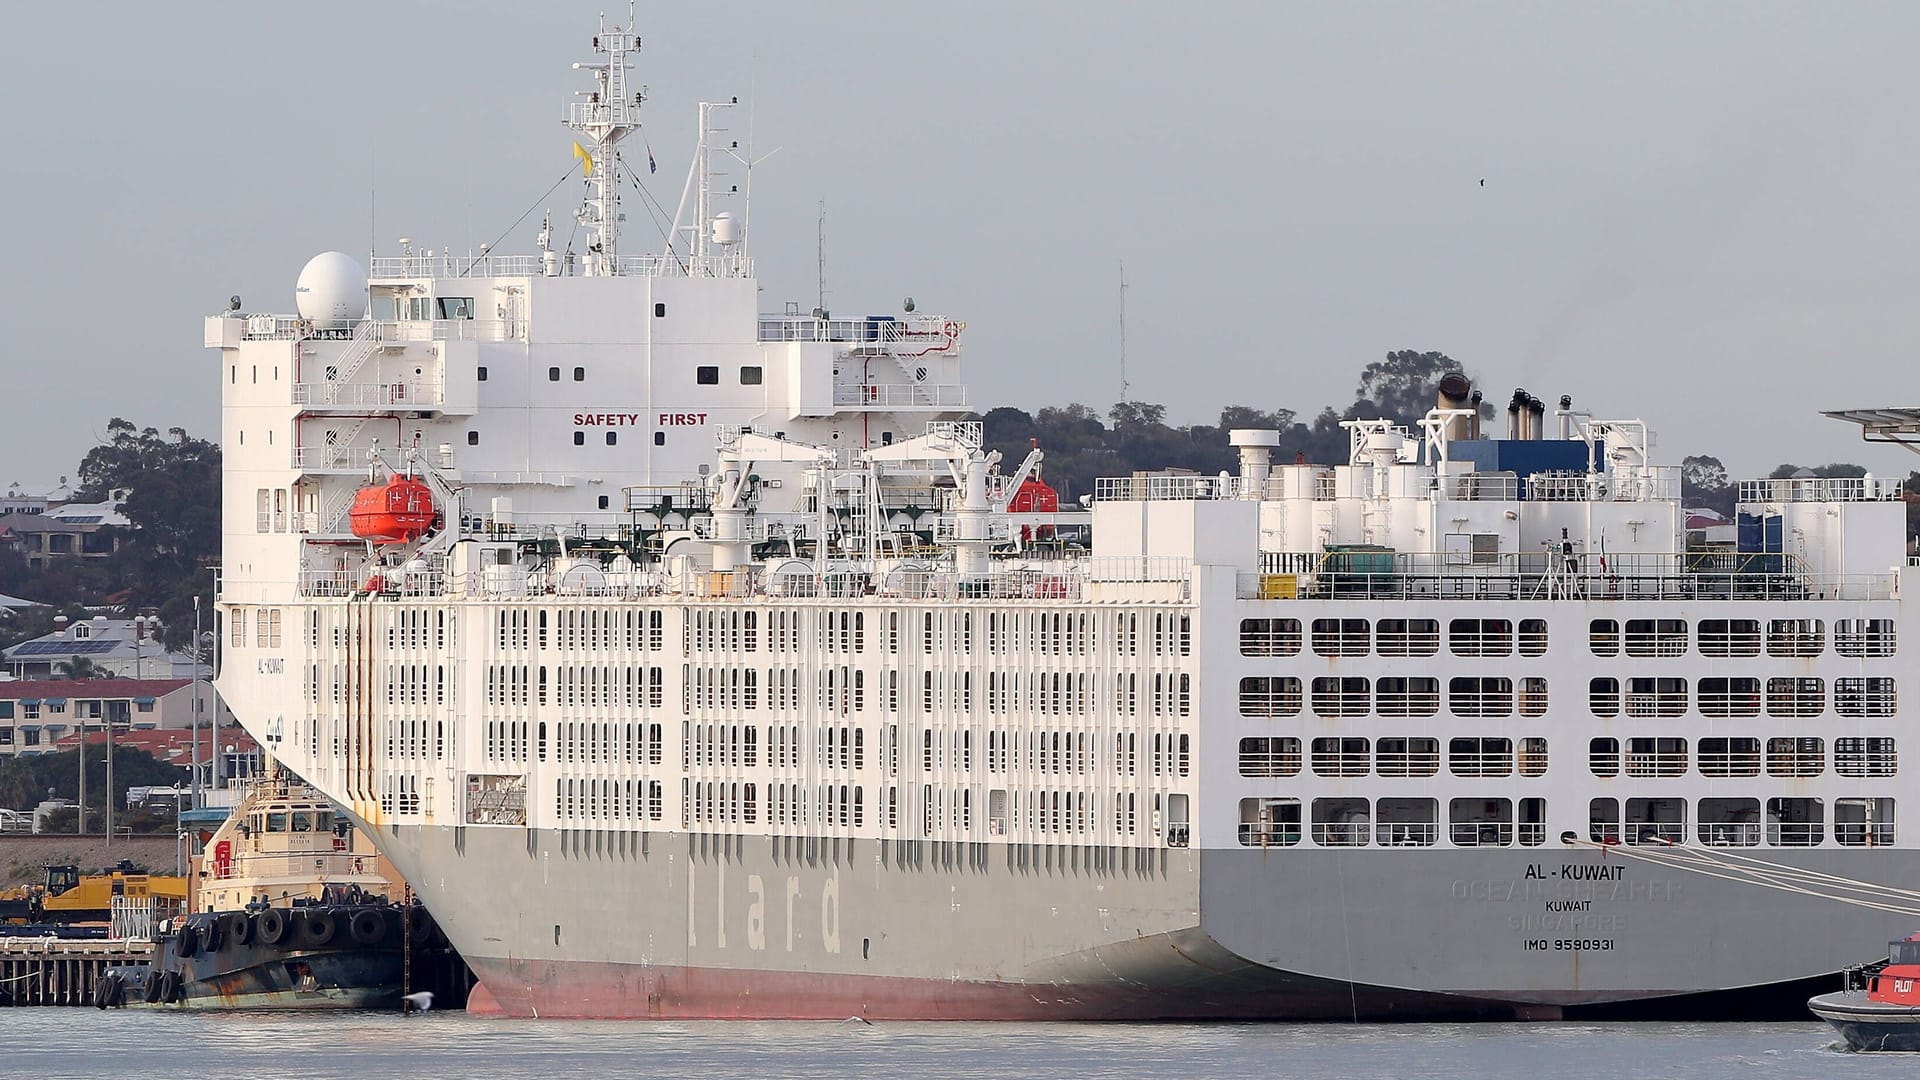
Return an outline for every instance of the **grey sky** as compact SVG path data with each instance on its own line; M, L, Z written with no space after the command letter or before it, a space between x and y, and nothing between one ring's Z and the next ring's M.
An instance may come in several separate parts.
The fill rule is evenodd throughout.
M1135 399L1166 403L1176 422L1208 420L1227 402L1308 410L1349 400L1358 368L1392 348L1440 349L1465 362L1496 399L1515 386L1654 424L1663 460L1712 451L1743 477L1782 461L1857 460L1883 473L1920 465L1815 415L1816 408L1920 403L1910 378L1920 156L1910 111L1919 94L1920 4L1071 4L756 3L643 5L640 15L656 197L672 209L685 173L696 100L757 92L757 147L782 149L755 174L754 241L767 308L814 297L815 202L827 200L828 306L843 314L890 311L902 296L965 320L976 403L1025 406L1117 399L1116 264L1127 262L1129 371ZM69 471L113 415L215 435L219 392L198 320L238 292L250 310L292 310L292 281L309 255L330 248L366 255L370 175L378 186L377 240L463 250L494 238L569 166L568 134L557 122L597 6L573 2L46 4L12 6L0 45L0 205L8 206L0 331L12 398L0 436L0 480L46 481ZM631 200L627 250L658 244ZM501 249L529 251L537 213ZM564 220L577 190L569 184L546 203Z

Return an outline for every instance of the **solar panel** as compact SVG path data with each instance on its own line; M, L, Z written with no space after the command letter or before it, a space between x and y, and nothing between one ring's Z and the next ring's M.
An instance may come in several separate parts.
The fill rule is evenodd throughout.
M55 519L75 524L100 524L105 519L100 515L82 515L80 516L67 516L59 517Z
M78 641L29 641L18 646L11 652L13 657L96 655L111 652L122 644L116 640L82 640Z

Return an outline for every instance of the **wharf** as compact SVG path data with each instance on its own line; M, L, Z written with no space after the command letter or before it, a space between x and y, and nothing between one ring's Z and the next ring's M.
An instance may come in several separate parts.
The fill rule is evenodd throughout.
M106 967L147 963L152 956L153 942L145 940L79 940L17 937L0 938L0 1005L90 1005L95 987Z

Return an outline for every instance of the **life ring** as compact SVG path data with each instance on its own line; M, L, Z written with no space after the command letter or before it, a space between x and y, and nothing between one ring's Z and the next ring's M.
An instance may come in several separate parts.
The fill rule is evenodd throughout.
M192 958L198 950L199 936L198 928L190 923L183 923L176 932L174 943L174 950L177 956L184 958Z
M236 947L243 947L251 944L254 936L254 925L252 915L246 912L233 912L228 915L230 937Z
M261 944L271 946L280 944L285 938L289 929L289 914L285 909L269 908L258 915L257 922L258 937Z
M325 909L309 912L304 921L303 936L310 945L317 946L325 946L333 942L339 931L338 921L334 913Z
M356 945L372 947L381 944L386 935L387 925L379 910L363 907L352 915L349 925L349 934Z

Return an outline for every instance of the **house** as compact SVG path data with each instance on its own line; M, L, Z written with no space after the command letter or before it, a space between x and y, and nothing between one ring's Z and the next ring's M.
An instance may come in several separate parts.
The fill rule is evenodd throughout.
M64 485L52 496L32 496L21 493L17 487L0 500L0 536L11 537L9 542L24 554L31 569L39 573L63 558L106 559L118 550L122 535L132 524L120 508L130 489L114 489L105 501L84 503L61 500L72 497Z
M185 678L140 679L112 678L81 680L0 680L0 758L51 752L58 740L81 730L104 731L106 723L113 723L116 733L163 729L188 729L194 714L193 680ZM211 719L221 714L210 685L200 685L200 714Z
M128 678L191 678L196 667L191 653L166 651L157 640L160 625L157 619L141 616L130 619L111 619L105 616L70 622L63 616L56 616L54 631L0 651L0 662L15 679L40 679L54 677L60 664L75 658L86 658L101 673ZM204 680L211 678L211 667L202 663L199 676Z

